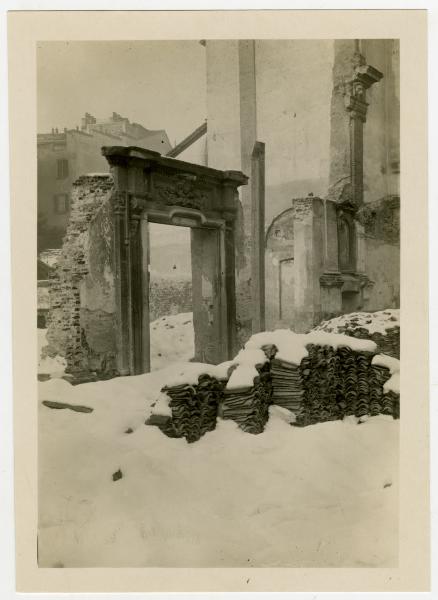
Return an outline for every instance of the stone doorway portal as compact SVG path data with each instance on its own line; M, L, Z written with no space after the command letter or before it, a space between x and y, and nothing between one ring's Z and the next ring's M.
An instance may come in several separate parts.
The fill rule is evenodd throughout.
M138 148L107 147L102 150L110 164L115 186L113 197L115 225L115 279L117 315L116 321L117 369L120 375L133 375L150 371L149 253L149 224L156 223L189 227L191 231L191 249L193 300L193 318L195 333L195 360L212 363L217 363L232 357L236 351L235 300L235 271L236 223L239 204L237 190L239 186L247 183L247 177L240 172L232 171L225 172L164 157L157 153Z

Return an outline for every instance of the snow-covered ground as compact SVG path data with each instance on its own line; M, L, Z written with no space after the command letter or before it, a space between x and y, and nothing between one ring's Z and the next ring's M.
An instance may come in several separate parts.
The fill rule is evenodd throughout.
M169 363L191 360L194 356L194 341L193 316L191 312L174 315L166 315L150 323L151 370L160 369L169 365Z
M399 422L381 414L357 426L355 418L310 426L302 429L290 426L291 412L273 406L265 432L257 436L242 432L234 422L218 420L218 427L193 444L166 437L158 428L144 425L164 383L174 380L181 370L197 372L197 363L185 364L193 355L193 331L191 313L159 319L152 324L152 374L73 386L60 378L64 367L62 359L41 359L38 371L58 377L39 384L39 519L38 550L40 567L375 567L396 566L398 549L398 448ZM94 409L88 413L48 408L41 403L46 400L82 405ZM40 350L45 344L45 331L38 331ZM114 481L112 475L120 471L122 477Z
M194 356L194 341L193 318L192 312L162 317L150 323L151 343L151 369L156 370L181 361L190 361ZM47 346L46 329L38 329L38 375L43 376L49 376L53 378L63 377L66 364L65 360L59 356L52 358L45 355L45 346Z
M243 433L232 421L219 421L217 429L191 445L184 440L167 438L158 428L143 425L163 382L176 370L171 367L151 374L73 386L60 378L39 384L39 563L41 567L140 567L325 566L391 566L397 563L398 449L398 422L384 416L373 417L359 426L353 420L323 423L302 429L291 427L289 411L273 407L265 433L258 435ZM51 409L41 404L43 400L55 400L92 407L91 413ZM112 475L120 470L123 478L113 481Z

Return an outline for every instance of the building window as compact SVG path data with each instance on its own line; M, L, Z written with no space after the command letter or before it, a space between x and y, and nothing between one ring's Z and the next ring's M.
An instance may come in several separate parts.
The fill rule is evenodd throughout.
M54 212L57 214L64 214L68 212L69 206L69 201L68 194L56 194L54 197Z
M68 160L66 159L58 159L57 162L57 178L59 179L63 179L67 178L69 173L68 164Z

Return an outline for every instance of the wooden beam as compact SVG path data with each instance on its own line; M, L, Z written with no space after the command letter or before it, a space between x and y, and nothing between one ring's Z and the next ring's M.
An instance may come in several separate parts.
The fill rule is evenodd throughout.
M185 138L169 151L167 152L166 156L173 158L180 154L194 143L204 135L206 134L207 130L207 122L205 122Z

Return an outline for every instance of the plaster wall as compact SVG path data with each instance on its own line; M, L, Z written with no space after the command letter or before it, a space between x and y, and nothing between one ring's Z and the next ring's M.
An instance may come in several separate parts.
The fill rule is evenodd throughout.
M240 169L250 177L251 155L256 139L265 143L266 195L265 226L279 213L291 206L292 198L307 196L309 192L323 196L327 191L329 175L330 125L330 102L332 89L333 41L325 40L300 41L296 40L216 40L207 42L207 114L208 118L207 151L209 166L221 169ZM251 228L251 210L253 203L250 182L240 190L241 209L237 225L238 254L237 259L237 313L240 343L244 343L254 327L253 318L254 307L251 300L251 279L257 275L251 272L251 258L253 251L253 238ZM269 288L273 274L267 272L268 282L266 288L268 296L272 292ZM286 269L291 286L293 267L289 264Z
M367 92L368 109L366 122L364 126L364 202L370 202L380 199L388 195L399 195L399 162L400 158L399 147L400 108L399 91L399 40L362 40L362 51L368 63L383 73L383 77L381 81L371 87Z
M240 111L239 69L238 40L209 40L206 45L207 67L207 118L208 122L207 135L208 167L224 170L241 170Z
M400 250L398 246L378 239L368 238L366 242L367 274L374 283L369 292L369 297L365 303L364 310L372 312L373 311L383 310L390 307L400 307Z
M316 196L323 196L327 193L330 155L330 102L332 90L332 73L334 53L334 44L332 40L257 40L255 46L256 68L257 127L257 138L265 143L266 185L266 223L270 223L273 217L290 206L292 198L305 197L311 192Z

